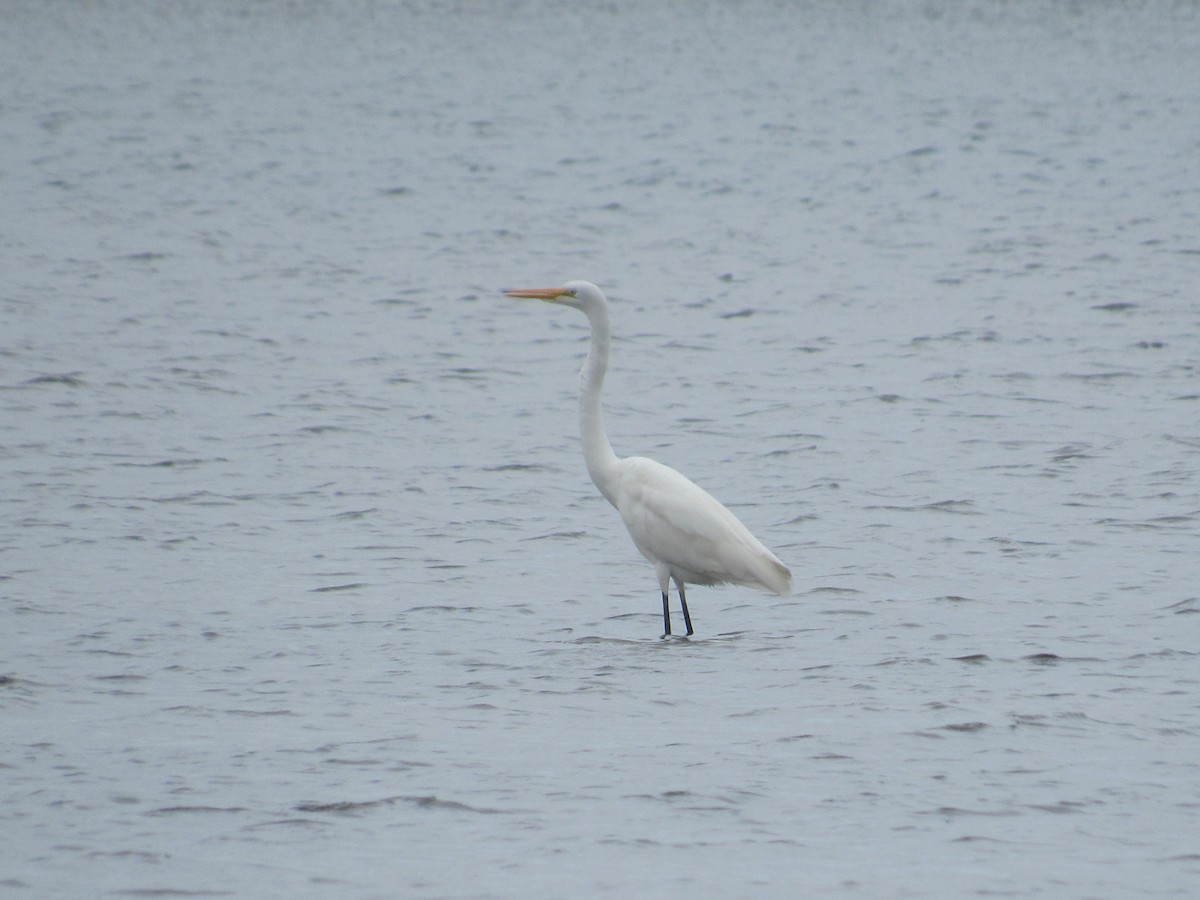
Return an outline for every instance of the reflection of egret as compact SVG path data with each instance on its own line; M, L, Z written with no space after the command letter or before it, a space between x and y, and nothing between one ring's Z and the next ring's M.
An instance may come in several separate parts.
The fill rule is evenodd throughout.
M604 497L617 508L638 550L654 565L662 595L665 634L671 634L668 594L670 580L675 580L688 635L694 634L684 591L687 583L705 585L733 583L764 589L786 596L792 589L792 574L728 509L696 484L669 467L643 457L617 458L603 428L601 397L610 348L609 306L600 288L586 281L572 281L559 288L505 291L508 297L536 299L576 308L586 314L591 327L591 345L581 373L580 422L583 451L590 476Z

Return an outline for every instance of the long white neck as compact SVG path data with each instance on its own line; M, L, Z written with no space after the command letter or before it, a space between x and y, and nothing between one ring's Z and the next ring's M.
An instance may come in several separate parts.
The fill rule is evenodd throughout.
M604 497L615 505L615 482L618 459L612 448L604 431L601 395L608 364L610 340L610 326L607 306L602 303L589 306L584 310L589 320L591 328L590 350L581 371L581 388L579 412L582 447L589 475Z

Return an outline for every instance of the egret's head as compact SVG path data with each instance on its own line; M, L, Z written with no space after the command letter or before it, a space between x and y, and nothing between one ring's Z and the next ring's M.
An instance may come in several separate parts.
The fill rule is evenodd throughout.
M603 294L596 285L585 281L571 281L558 288L508 290L504 292L507 296L518 299L536 299L584 310L589 306L605 302Z

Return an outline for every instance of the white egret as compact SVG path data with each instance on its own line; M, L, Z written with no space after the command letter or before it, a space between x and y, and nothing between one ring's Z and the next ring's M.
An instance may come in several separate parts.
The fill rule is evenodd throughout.
M788 595L792 589L792 573L728 509L700 487L671 468L644 457L617 458L604 431L601 398L610 350L609 305L600 288L586 281L571 281L558 288L504 291L508 297L541 300L578 309L587 316L591 329L590 349L582 369L579 411L582 447L589 475L603 496L618 510L636 547L654 566L662 597L665 636L671 634L668 594L671 579L676 585L688 635L694 634L685 591L685 584L710 585L732 583Z

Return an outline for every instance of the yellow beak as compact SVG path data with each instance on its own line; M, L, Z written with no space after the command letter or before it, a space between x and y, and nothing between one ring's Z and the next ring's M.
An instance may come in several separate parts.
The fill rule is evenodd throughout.
M558 288L540 289L526 289L508 290L504 291L505 295L512 298L523 299L538 299L547 301L551 301L571 292L563 286Z

